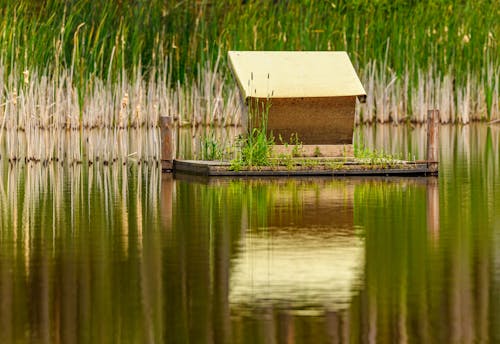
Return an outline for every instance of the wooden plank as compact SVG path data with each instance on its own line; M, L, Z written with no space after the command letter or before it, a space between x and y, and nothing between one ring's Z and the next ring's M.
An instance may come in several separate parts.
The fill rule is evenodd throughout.
M209 176L269 176L283 177L304 176L418 176L431 175L432 173L426 166L421 168L416 168L404 170L405 169L380 169L368 170L364 169L348 170L284 170L271 170L251 171L211 170L207 171Z
M203 175L209 175L209 171L208 164L194 161L188 161L174 160L173 167L174 172L182 172Z
M236 181L250 181L256 185L259 183L271 183L279 185L283 185L288 183L288 178L284 178L275 176L216 176L198 175L178 172L175 176L175 179L204 184L217 185L224 185ZM425 187L428 185L429 177L413 176L403 175L405 176L348 176L349 182L355 184L369 182L403 183L411 185L417 185ZM330 183L334 179L344 180L346 176L332 176L327 175L323 176L294 176L293 179L302 183L313 183L319 185L326 183Z

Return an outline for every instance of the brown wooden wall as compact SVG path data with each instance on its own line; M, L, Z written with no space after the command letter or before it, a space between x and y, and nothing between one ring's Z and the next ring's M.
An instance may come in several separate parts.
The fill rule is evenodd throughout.
M265 103L270 101L268 113L268 133L273 133L276 143L280 145L279 134L287 143L293 133L297 133L300 141L304 144L352 144L355 108L356 97L352 96L349 97L287 98L259 99L259 108L265 107Z

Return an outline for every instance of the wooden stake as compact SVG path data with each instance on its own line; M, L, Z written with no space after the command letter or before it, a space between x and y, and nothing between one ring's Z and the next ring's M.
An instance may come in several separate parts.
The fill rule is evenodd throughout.
M438 151L437 147L438 143L438 126L439 110L428 110L427 123L427 164L430 174L438 174Z
M161 141L161 163L163 172L171 172L173 165L173 156L172 151L173 143L172 136L173 138L172 131L172 125L173 121L171 116L161 116L160 119Z

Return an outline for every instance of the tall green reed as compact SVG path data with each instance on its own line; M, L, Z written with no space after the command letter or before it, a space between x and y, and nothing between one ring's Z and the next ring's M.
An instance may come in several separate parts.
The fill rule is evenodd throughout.
M500 30L497 20L500 4L485 0L459 2L451 0L410 2L402 1L363 1L353 2L340 0L333 2L308 0L290 2L242 1L180 1L168 0L101 2L82 0L64 2L53 0L43 1L3 0L0 4L2 34L0 52L5 64L18 64L20 68L59 68L53 64L70 67L85 79L92 75L115 79L123 69L130 70L141 63L144 73L167 56L171 57L174 80L182 80L195 74L198 66L216 59L219 50L239 49L300 50L348 50L357 66L363 67L371 61L387 60L387 68L401 74L409 69L416 79L418 69L432 66L442 73L452 69L458 82L465 82L466 71L478 72L491 63L497 67L499 63L498 37Z

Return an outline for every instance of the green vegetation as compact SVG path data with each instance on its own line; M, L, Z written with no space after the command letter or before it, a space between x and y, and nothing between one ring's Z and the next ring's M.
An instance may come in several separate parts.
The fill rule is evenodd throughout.
M314 150L314 156L317 157L321 157L322 155L322 154L318 146L316 146Z
M250 127L247 134L238 138L235 144L236 157L231 162L231 169L236 171L261 167L284 168L291 170L306 168L346 169L363 169L398 168L405 164L400 156L389 154L382 151L367 148L363 146L354 145L354 157L345 156L336 158L319 158L319 147L316 147L314 158L307 158L303 156L303 145L296 133L291 135L289 142L285 142L280 135L279 142L288 148L290 143L292 147L288 153L281 153L277 156L272 154L272 148L274 144L274 136L267 133L268 114L271 104L268 99L266 102L256 102L249 105L249 123L258 125ZM204 139L202 145L202 160L219 160L223 157L221 145L213 135L211 139ZM220 155L215 155L215 152L220 152Z
M249 121L249 126L247 134L238 138L236 145L239 150L235 159L231 160L231 168L234 170L239 170L243 167L248 167L269 166L271 163L272 146L274 145L274 138L272 134L269 135L267 131L268 116L271 103L269 99L263 102L250 102L248 111Z
M303 144L299 137L297 133L292 133L289 141L284 141L280 134L279 141L281 141L279 142L287 148L288 148L290 144L292 147L291 152L291 156L294 157L298 157L302 156L303 152ZM319 151L319 149L317 146L316 149L317 147Z
M239 163L242 166L266 166L270 164L270 160L272 146L274 143L273 138L268 138L265 131L260 128L254 128L248 135L239 139L237 144L240 148L241 152L239 159L233 160L236 167Z
M224 146L215 136L213 132L204 137L201 142L201 160L207 160L211 161L218 160L222 160L224 156Z
M379 150L366 148L366 147L355 145L354 148L354 155L357 160L372 165L386 165L384 164L393 165L402 163L402 158L400 156L389 154Z
M86 0L63 1L1 0L0 5L1 56L5 65L25 69L56 70L62 67L71 67L80 78L85 79L93 75L102 78L117 77L123 69L130 71L140 66L144 71L163 62L166 57L170 58L174 80L190 79L199 67L216 60L218 54L231 49L264 50L348 50L357 66L362 67L373 61L386 61L386 68L401 75L408 70L415 72L421 67L432 67L440 74L453 70L458 81L464 81L468 71L475 71L479 77L491 63L496 68L499 63L499 27L500 3L491 0L457 1L452 0L408 1L343 1L250 1L232 0L226 1L128 0L103 2Z

